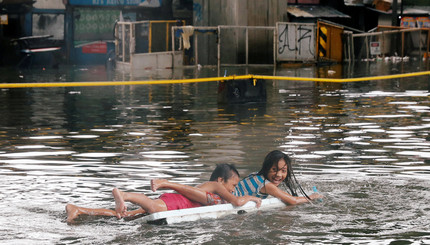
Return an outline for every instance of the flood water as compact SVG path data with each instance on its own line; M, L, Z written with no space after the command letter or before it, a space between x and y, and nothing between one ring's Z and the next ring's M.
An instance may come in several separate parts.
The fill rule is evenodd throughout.
M0 243L5 244L304 244L419 244L430 243L430 121L429 76L349 83L325 83L290 81L266 81L261 88L265 89L266 98L238 100L234 97L224 97L219 91L226 88L226 84L211 82L186 84L92 87L23 88L0 90ZM325 197L323 202L187 223L168 225L149 225L138 219L126 221L113 218L81 218L76 225L66 225L65 204L70 203L86 207L115 208L111 192L115 186L125 191L142 192L154 198L168 190L150 191L150 178L164 178L186 184L195 185L207 180L216 163L235 163L242 176L259 169L266 154L276 148L289 154L293 160L297 178L309 194L315 185ZM107 72L104 67L62 67L57 70L35 68L21 71L0 67L0 83L167 79L241 74L317 77L356 77L402 73L428 70L428 62L395 63L378 62L328 67L279 67L275 69L191 69L135 74ZM336 72L328 76L329 70Z

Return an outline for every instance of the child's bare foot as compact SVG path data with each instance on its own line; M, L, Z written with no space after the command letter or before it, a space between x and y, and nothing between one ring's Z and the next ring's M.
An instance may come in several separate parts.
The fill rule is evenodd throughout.
M116 206L115 207L116 214L117 218L120 218L126 216L127 207L126 206L124 201L123 194L119 189L115 188L114 188L112 192L114 197Z
M78 217L80 213L78 207L74 205L70 204L67 204L66 207L67 218L67 222L68 224L72 224L74 221L74 219Z
M144 209L140 208L139 209L128 211L125 212L125 217L129 217L133 216L146 214L146 211Z
M168 181L164 179L152 179L151 182L151 188L153 192L154 192L160 188L163 188L165 183L169 182Z

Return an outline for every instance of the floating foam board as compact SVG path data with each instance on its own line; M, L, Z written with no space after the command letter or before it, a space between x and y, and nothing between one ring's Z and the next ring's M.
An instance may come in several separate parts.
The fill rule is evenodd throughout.
M215 219L231 214L242 214L242 213L254 211L287 206L283 202L276 198L269 198L262 200L261 206L257 210L256 203L251 201L240 207L236 207L231 204L223 204L193 208L184 209L167 211L155 213L143 217L144 222L152 224L169 224L194 221L202 219Z

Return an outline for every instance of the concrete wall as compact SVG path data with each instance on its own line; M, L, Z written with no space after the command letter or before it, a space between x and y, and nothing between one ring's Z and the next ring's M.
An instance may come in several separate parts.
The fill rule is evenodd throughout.
M286 61L309 61L314 62L317 56L315 48L316 46L316 24L310 23L300 23L282 22L278 22L277 25L278 32L277 41L277 60L281 62Z
M59 40L64 40L64 30L65 18L64 14L65 6L63 0L38 0L33 4L32 17L32 35L38 36L39 35L53 35L53 38Z
M63 2L63 0L37 0L33 5L34 8L41 9L65 9L65 5Z
M276 22L280 22L284 21L284 15L286 15L287 1L283 0L218 0L214 1L206 0L194 0L193 23L194 26L216 26L220 25L241 26L275 26ZM273 62L273 32L261 31L250 31L248 35L249 41L249 64L256 63L260 64ZM245 42L246 36L244 30L232 30L221 33L222 49L221 53L222 63L245 63ZM217 48L216 43L211 38L199 36L199 62L205 65L214 60L208 57L217 57Z

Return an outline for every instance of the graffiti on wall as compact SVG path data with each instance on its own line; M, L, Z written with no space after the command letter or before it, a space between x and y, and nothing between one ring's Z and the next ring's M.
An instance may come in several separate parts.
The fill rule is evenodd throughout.
M299 23L277 23L277 61L307 61L316 59L315 52L315 24Z

